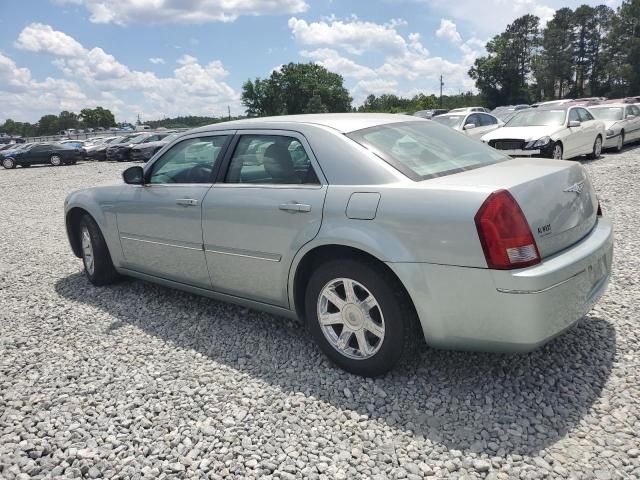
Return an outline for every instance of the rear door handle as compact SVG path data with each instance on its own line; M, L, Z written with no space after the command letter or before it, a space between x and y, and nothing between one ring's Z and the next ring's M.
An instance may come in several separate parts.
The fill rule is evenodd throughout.
M299 212L311 212L311 206L307 204L303 204L295 202L284 203L279 205L279 209L285 211L294 212L292 213Z
M176 200L176 204L184 206L197 206L199 202L195 199L185 198L181 198L183 199L178 199Z

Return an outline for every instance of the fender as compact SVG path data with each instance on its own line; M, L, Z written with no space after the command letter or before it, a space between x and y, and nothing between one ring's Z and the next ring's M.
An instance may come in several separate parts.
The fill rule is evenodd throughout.
M65 201L65 223L69 235L68 223L69 219L68 215L75 207L84 210L91 215L98 225L106 241L114 266L118 267L122 264L123 254L118 232L115 207L117 203L120 191L124 186L118 185L76 191L69 194Z

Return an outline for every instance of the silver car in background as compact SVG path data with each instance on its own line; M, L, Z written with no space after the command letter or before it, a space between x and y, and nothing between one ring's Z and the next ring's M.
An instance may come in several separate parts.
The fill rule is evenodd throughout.
M191 130L162 149L145 166L133 166L123 172L124 184L91 188L71 193L65 201L66 228L73 252L83 260L86 275L94 285L106 285L122 274L303 320L324 353L345 370L364 376L381 375L411 353L421 337L432 347L519 352L535 349L575 324L606 290L612 261L613 235L611 222L601 215L598 200L584 168L578 163L539 159L515 159L434 122L413 117L379 114L322 114L240 120Z
M432 120L446 126L450 127L463 133L472 138L479 139L484 135L497 129L505 125L502 121L490 114L482 112L469 112L455 113L453 111L433 118Z
M615 148L618 152L622 150L625 144L635 142L640 140L640 109L637 105L620 103L621 104L607 104L589 107L587 108L595 118L604 122L606 130L606 138L603 144L603 148Z

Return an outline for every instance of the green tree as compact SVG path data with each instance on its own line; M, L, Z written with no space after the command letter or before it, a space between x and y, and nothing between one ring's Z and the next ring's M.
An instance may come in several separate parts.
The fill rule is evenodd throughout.
M45 115L38 121L37 126L37 135L52 135L57 133L60 129L59 127L58 116L50 114L49 115Z
M610 31L606 42L609 61L606 68L609 72L608 87L611 94L618 96L631 95L640 93L640 0L625 0L612 18Z
M78 118L81 120L84 127L96 128L99 127L107 128L115 126L115 118L111 111L100 106L92 109L88 108L82 109Z
M343 77L331 72L319 65L311 63L290 63L272 72L270 77L264 80L257 78L253 81L247 79L242 88L242 102L245 106L248 115L270 115L295 114L317 112L349 112L351 107L351 97L343 85Z
M555 12L554 16L548 23L543 33L542 44L543 51L536 65L536 77L542 92L542 98L549 99L562 98L569 94L572 87L575 72L574 57L574 44L575 40L573 12L570 8L561 8Z

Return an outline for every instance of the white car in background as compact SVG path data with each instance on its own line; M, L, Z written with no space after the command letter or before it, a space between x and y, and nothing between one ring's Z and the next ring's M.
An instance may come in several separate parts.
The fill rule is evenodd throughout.
M486 108L482 107L462 107L460 108L456 108L449 111L448 113L463 113L478 112L482 112L487 113L490 111Z
M480 139L482 136L503 126L505 124L493 115L482 112L458 113L449 112L432 118L432 120L439 123L459 131L474 139Z
M507 122L504 127L483 136L482 141L510 156L533 156L560 159L568 159L583 155L593 159L600 157L606 135L604 121L596 120L592 114L584 107L567 104L558 106L544 107L520 111Z
M640 109L637 105L620 103L618 104L607 104L589 107L589 110L596 119L601 120L605 123L606 133L606 137L603 144L603 148L614 148L618 151L622 150L625 144L640 140Z

